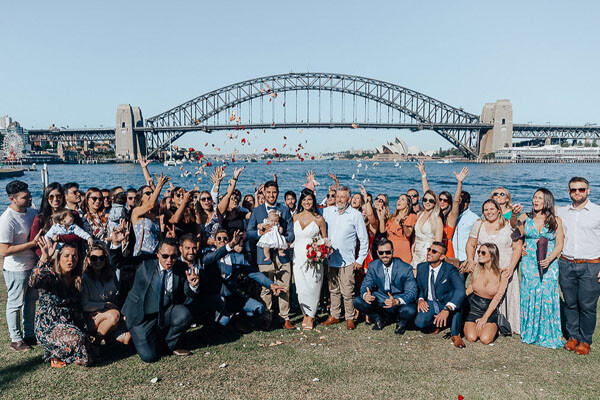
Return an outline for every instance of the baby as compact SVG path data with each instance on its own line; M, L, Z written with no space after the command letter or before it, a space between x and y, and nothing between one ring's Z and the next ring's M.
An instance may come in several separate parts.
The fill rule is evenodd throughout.
M108 232L110 236L115 228L119 227L121 219L127 219L127 212L125 208L126 202L126 195L123 191L114 195L112 206L110 209L108 217Z
M74 223L73 210L61 208L54 212L52 216L53 225L52 226L45 235L45 239L51 240L57 244L57 250L59 250L62 245L59 241L59 235L65 235L74 234L82 239L87 241L90 246L94 243L94 241L90 234Z
M262 247L264 252L265 261L269 262L271 261L270 252L271 249L278 249L279 256L285 256L284 250L288 248L288 244L282 234L283 230L281 226L279 226L279 212L275 210L269 211L267 219L262 222L274 226L271 230L262 235L257 244L258 247Z

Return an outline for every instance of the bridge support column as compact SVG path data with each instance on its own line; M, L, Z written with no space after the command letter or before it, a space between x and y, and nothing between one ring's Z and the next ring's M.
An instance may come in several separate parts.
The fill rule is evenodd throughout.
M116 117L115 140L115 154L118 159L125 160L134 161L140 156L146 156L146 144L144 134L135 132L134 127L143 127L143 119L140 107L133 107L128 104L122 104L118 106Z
M512 146L513 134L513 122L512 103L507 99L499 100L494 103L488 103L484 105L481 117L481 122L485 124L492 124L493 128L482 134L479 143L479 156L495 152L499 149Z

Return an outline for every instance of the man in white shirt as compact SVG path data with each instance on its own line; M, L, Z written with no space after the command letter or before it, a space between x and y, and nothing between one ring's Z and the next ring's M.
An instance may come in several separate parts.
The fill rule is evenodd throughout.
M30 288L28 284L30 274L37 261L34 249L37 245L37 240L42 232L41 230L33 240L29 241L31 227L37 212L31 208L32 200L27 183L16 180L7 184L6 189L11 204L0 217L0 255L4 256L3 267L3 273L8 292L6 308L6 317L11 339L11 347L17 351L23 351L30 350L32 345L36 343L34 332L35 306L38 294L37 290ZM21 327L21 314L22 312L24 336Z
M331 241L334 251L329 260L328 280L331 302L331 314L322 325L332 325L340 322L342 297L344 302L345 317L348 330L355 330L353 297L354 289L354 270L360 269L367 256L368 248L368 236L362 213L350 207L349 202L352 193L348 187L343 186L337 190L335 206L331 206L324 209L323 214L327 227L328 236ZM355 257L358 240L359 247L358 257Z
M460 212L452 239L452 243L456 258L461 262L466 261L467 259L466 250L466 246L472 226L480 218L470 210L470 193L463 191L461 194L461 199L459 207Z
M592 338L596 324L596 316L597 304L600 293L600 206L593 203L588 199L590 190L588 181L581 177L573 177L569 182L569 193L572 203L568 206L557 208L557 216L561 217L564 233L564 245L559 262L559 280L565 303L565 325L569 338L565 345L566 349L581 355L589 354Z

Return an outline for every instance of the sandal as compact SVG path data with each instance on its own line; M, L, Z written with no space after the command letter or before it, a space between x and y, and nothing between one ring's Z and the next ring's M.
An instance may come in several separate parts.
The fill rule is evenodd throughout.
M66 366L66 364L65 362L60 360L61 359L52 358L51 361L51 367L56 368L62 368Z

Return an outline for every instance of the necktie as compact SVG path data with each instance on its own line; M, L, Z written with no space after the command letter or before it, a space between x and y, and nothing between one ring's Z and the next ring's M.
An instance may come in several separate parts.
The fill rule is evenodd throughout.
M430 282L431 290L431 294L433 302L434 312L436 315L440 312L439 307L437 300L435 289L435 273L432 269L431 271Z
M384 282L384 289L387 293L390 289L390 277L389 273L390 271L390 267L386 267L388 268L384 268L385 281Z
M165 270L161 270L161 280L159 298L159 304L158 323L158 327L161 328L164 326L164 295L166 284L167 271Z

